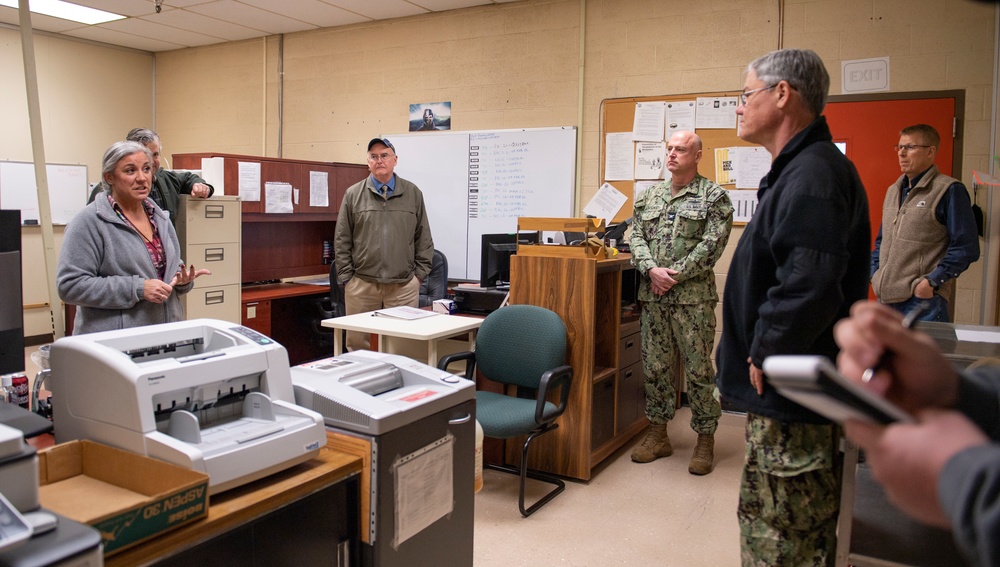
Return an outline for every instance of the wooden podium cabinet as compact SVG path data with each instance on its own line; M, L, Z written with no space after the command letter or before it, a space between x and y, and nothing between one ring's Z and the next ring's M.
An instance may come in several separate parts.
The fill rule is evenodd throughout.
M621 305L623 271L631 270L630 255L624 254L610 259L515 255L511 257L511 304L532 304L550 309L561 317L567 329L567 358L574 371L568 408L558 422L558 430L535 439L529 459L529 467L568 477L589 481L594 467L644 429L648 423L644 413L636 409L644 403L643 378L634 374L639 346L637 315L623 320ZM507 462L518 463L522 441L506 443Z

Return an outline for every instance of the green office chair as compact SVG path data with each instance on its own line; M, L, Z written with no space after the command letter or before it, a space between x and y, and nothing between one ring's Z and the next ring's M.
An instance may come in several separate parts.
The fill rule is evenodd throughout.
M475 380L477 364L483 377L516 388L516 396L480 391L476 393L478 419L486 437L508 439L527 435L522 451L520 467L501 465L486 465L490 468L520 476L519 509L523 517L529 516L565 489L565 483L558 478L527 468L529 446L534 439L559 427L554 421L565 412L572 378L572 368L566 364L566 329L559 316L548 309L529 305L511 305L493 312L484 320L477 334L475 353L467 352L451 354L441 358L439 368L446 369L451 362L466 360L466 379ZM528 477L555 485L553 489L529 507L525 509L525 484ZM554 394L558 388L558 405L546 400L550 393Z

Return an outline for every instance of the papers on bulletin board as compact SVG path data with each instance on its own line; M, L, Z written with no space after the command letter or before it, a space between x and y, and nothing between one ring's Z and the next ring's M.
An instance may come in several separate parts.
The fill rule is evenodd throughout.
M632 137L633 141L647 141L658 142L664 140L664 128L665 102L661 101L655 101L653 102L636 102L635 109Z
M737 124L736 110L738 102L738 97L698 97L696 101L696 129L735 129Z
M310 193L309 206L314 207L329 207L329 193L328 172L310 171Z
M599 218L603 218L606 223L610 223L620 210L627 200L627 196L616 189L608 183L604 183L583 210L584 213Z
M733 221L745 223L750 221L754 213L758 203L756 190L729 190L728 194L733 205L734 209Z
M668 140L675 132L684 130L694 132L696 128L695 114L696 102L692 101L686 101L670 102L666 103L666 139Z
M406 456L398 457L392 462L391 469L394 485L392 493L394 498L394 519L395 529L391 544L394 549L438 520L452 512L454 495L454 472L453 468L455 437L449 432L446 436ZM413 396L419 396L422 392L415 392Z
M606 133L605 154L605 180L611 181L620 180L633 180L633 166L634 162L632 132Z
M662 182L660 181L636 181L634 185L634 193L633 200L636 201L639 199L644 192ZM671 176L668 171L668 175L667 179L669 180Z
M737 172L736 189L758 189L761 179L771 170L772 157L764 147L756 146L754 147L738 147L736 155L735 168Z
M267 182L265 185L265 213L293 213L293 192L291 184L287 183Z
M633 179L662 179L664 174L665 168L666 142L639 142L636 144L635 157L635 166Z
M238 162L238 193L242 201L260 201L261 179L261 164L257 162Z
M721 185L732 184L736 183L736 173L734 169L734 160L737 147L729 147L725 148L715 148L715 182Z

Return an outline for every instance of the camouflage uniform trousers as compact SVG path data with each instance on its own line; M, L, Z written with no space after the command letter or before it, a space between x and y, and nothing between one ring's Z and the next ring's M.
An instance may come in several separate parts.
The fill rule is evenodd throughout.
M714 369L712 358L716 324L715 308L716 302L706 302L691 304L673 304L658 302L644 303L641 315L642 357L646 380L646 414L652 423L661 424L672 420L675 414L676 390L674 385L675 365L679 355L687 382L687 390L692 412L691 428L699 434L715 434L722 409L714 394Z
M738 515L741 538L741 558L743 567L800 566L833 566L836 554L836 531L839 508L842 460L839 451L839 428L831 424L788 423L748 413L746 428L746 459L741 482Z

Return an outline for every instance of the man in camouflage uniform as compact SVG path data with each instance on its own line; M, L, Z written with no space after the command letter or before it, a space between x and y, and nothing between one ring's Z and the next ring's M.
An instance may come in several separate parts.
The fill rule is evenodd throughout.
M747 412L745 459L737 514L741 537L741 559L744 567L834 565L840 477L837 428L821 416L781 396L767 381L761 369L765 358L777 354L813 354L835 359L838 351L832 334L835 322L848 315L851 304L867 297L870 230L867 198L855 168L835 146L823 114L830 80L821 59L812 50L786 49L764 55L749 65L737 113L741 117L739 138L763 146L773 156L770 171L760 180L757 207L733 254L723 299L723 330L717 351L718 387L727 404Z
M716 325L715 308L718 298L713 267L725 248L732 226L733 208L726 190L696 172L702 154L702 141L693 132L680 131L671 136L667 146L667 168L672 174L671 180L648 189L635 203L630 241L633 263L642 275L638 298L643 302L641 317L642 355L646 377L646 413L652 424L645 440L631 455L633 461L645 463L671 455L673 451L667 432L667 422L674 418L676 393L674 385L675 365L680 354L687 381L687 388L692 410L691 427L699 436L689 467L689 473L700 475L711 473L714 457L714 437L721 411L719 403L713 394L714 371L711 360Z

